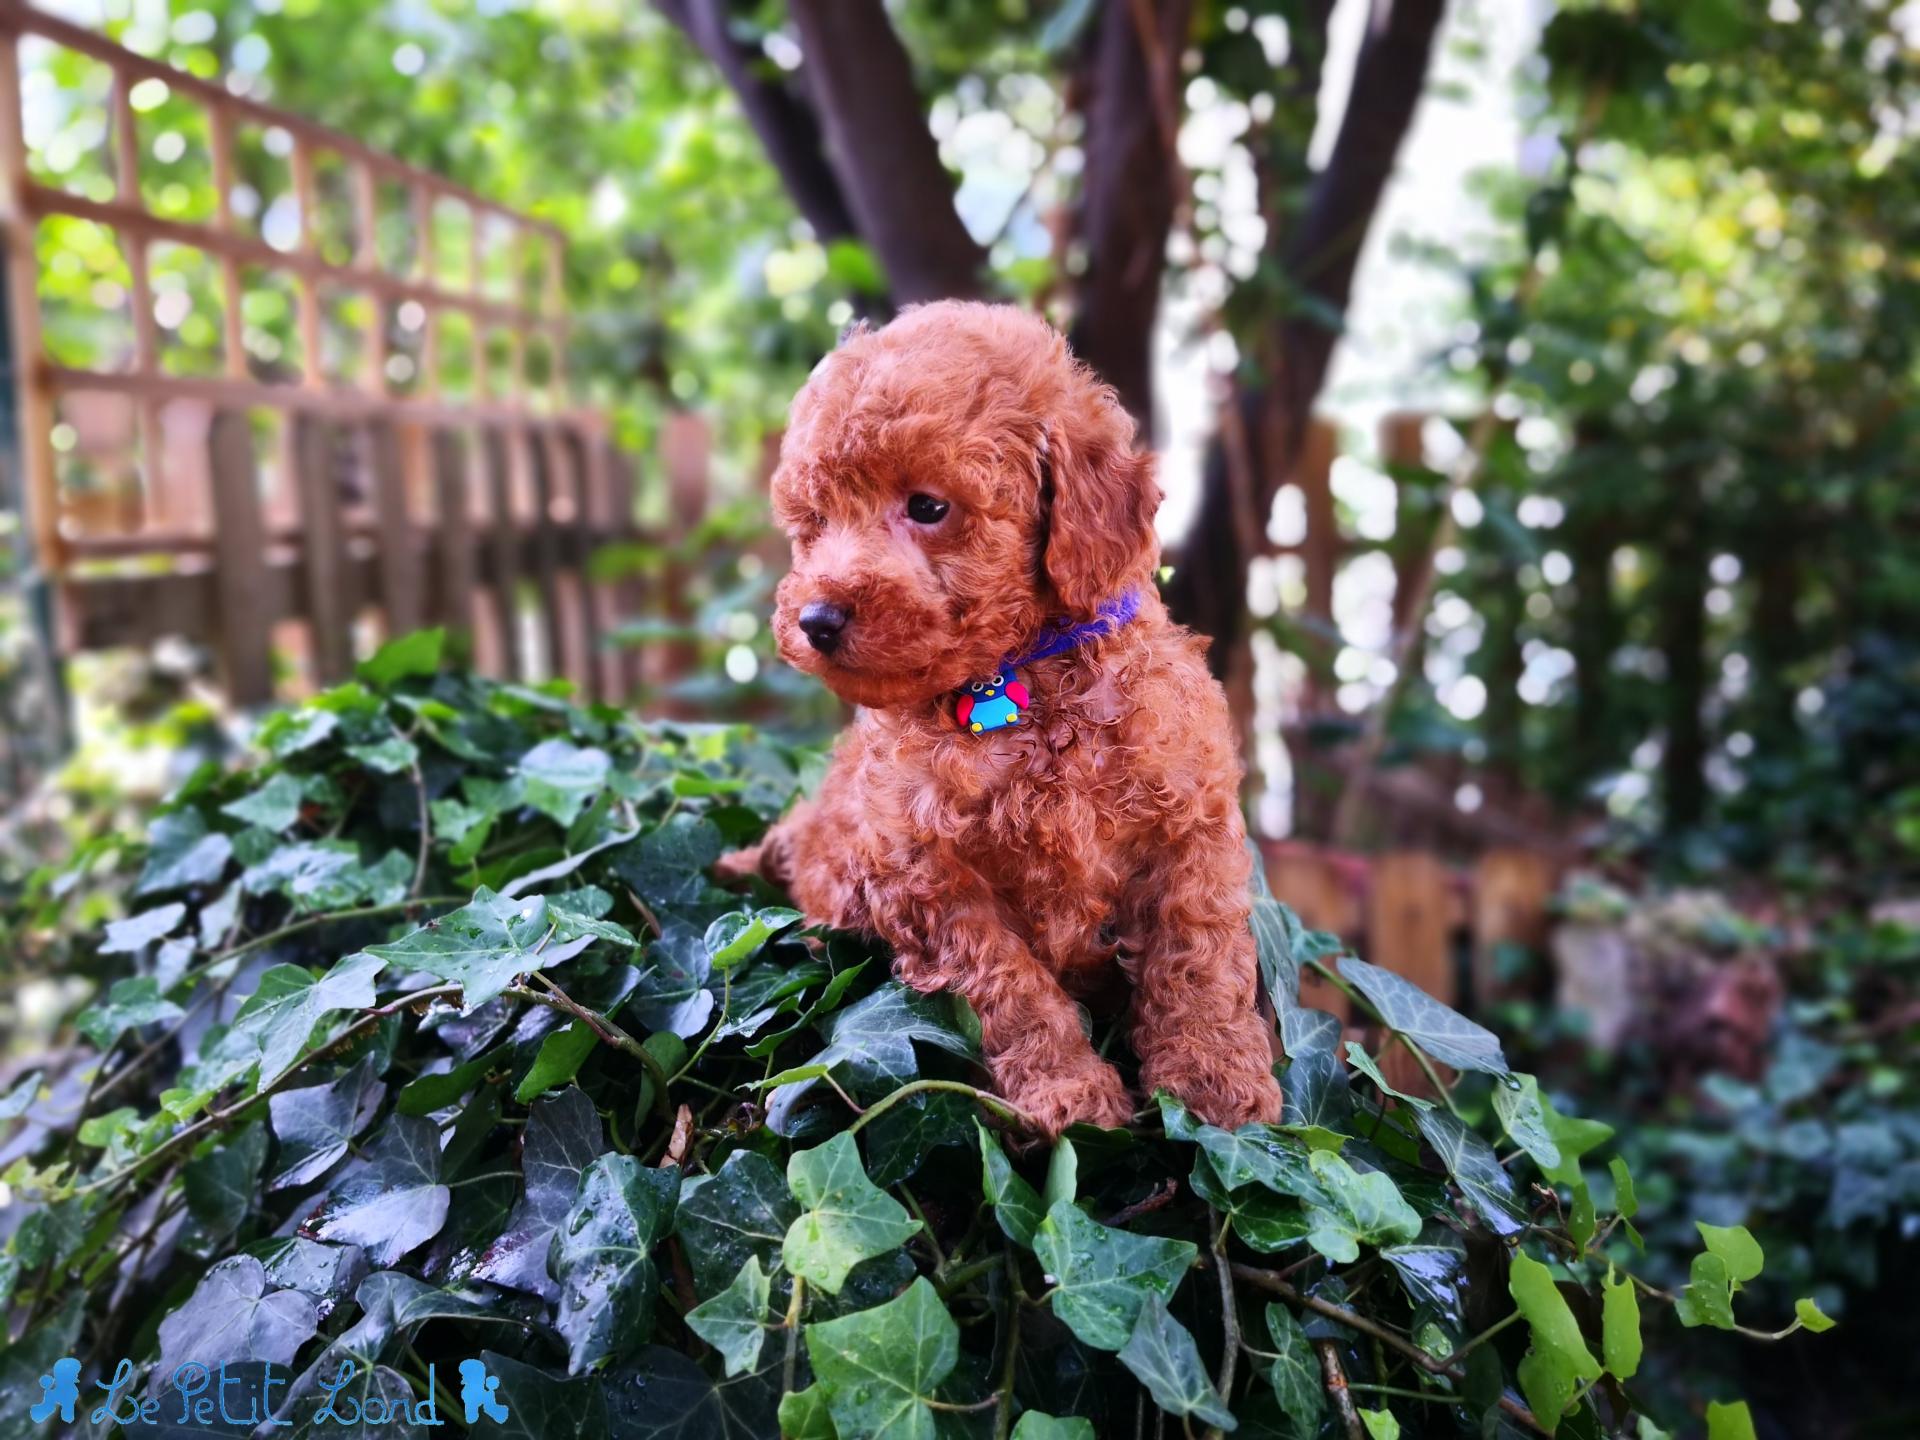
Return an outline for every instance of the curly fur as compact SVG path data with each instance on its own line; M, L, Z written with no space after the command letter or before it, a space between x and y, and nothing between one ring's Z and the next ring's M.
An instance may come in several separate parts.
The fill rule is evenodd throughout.
M943 302L908 310L881 331L852 333L819 367L796 399L773 484L774 511L793 542L793 568L779 588L774 626L783 657L860 707L816 799L797 806L760 845L722 861L727 874L759 872L788 887L811 918L884 938L907 985L960 992L980 1014L987 1060L1000 1090L1050 1134L1076 1121L1124 1124L1135 1104L1118 1072L1091 1049L1076 1009L1123 977L1132 984L1131 1035L1145 1092L1164 1086L1216 1125L1278 1119L1281 1110L1248 926L1248 869L1226 699L1204 664L1204 642L1170 621L1151 584L1158 556L1152 521L1160 496L1151 456L1133 450L1133 421L1043 321L1011 307ZM1025 723L977 737L955 727L951 692L1025 647L1050 616L1084 620L1130 586L1146 596L1137 619L1114 634L1029 667L1033 705ZM843 606L852 618L831 656L813 649L797 625L801 607L820 600ZM915 525L905 510L915 492L951 502L937 526Z

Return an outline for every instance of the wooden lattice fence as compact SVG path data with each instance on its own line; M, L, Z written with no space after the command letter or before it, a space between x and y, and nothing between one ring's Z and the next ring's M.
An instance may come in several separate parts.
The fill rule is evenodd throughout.
M631 657L602 643L622 599L588 573L591 553L633 535L633 475L597 414L573 405L567 384L563 238L558 230L335 132L150 59L14 0L0 0L0 203L16 418L18 488L32 561L53 599L63 654L180 636L214 644L230 696L245 705L276 693L275 655L295 656L307 683L324 684L348 674L356 647L431 622L471 632L483 668L526 678L566 674L592 696L624 695L634 680ZM54 264L45 225L58 216L104 228L123 257L129 340L84 365L55 362L42 338L43 278ZM22 77L28 46L66 51L105 71L108 193L61 184L32 150ZM185 217L141 181L152 148L135 101L158 95L195 119L176 128L204 135L213 199L210 215ZM220 314L217 364L200 372L170 362L152 265L156 252L190 256L215 277L205 298ZM285 158L297 232L276 237L241 213L241 139ZM249 327L251 297L290 290L298 328L291 347L260 342Z

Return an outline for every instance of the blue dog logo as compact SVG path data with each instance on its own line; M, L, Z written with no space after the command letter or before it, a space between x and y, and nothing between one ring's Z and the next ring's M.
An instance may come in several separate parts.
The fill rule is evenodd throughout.
M74 1410L78 1397L77 1382L82 1363L76 1358L64 1357L56 1361L51 1373L38 1377L44 1397L29 1409L30 1418L36 1422L46 1421L58 1412L62 1421L71 1424L74 1420Z
M461 1398L465 1412L465 1423L469 1426L476 1424L481 1414L499 1424L508 1421L510 1411L498 1395L499 1377L491 1375L483 1361L476 1359L468 1359L460 1362L458 1369L461 1380Z

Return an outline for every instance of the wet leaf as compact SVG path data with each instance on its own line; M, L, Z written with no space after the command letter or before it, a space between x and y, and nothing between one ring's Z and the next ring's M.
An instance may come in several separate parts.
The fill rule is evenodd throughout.
M1161 1411L1178 1416L1192 1416L1230 1432L1238 1425L1208 1376L1191 1333L1168 1313L1162 1296L1150 1291L1144 1298L1128 1340L1118 1353L1123 1363L1148 1389Z
M600 1368L631 1347L650 1338L658 1275L651 1253L653 1245L671 1231L680 1178L678 1169L650 1169L628 1154L600 1155L582 1174L576 1198L554 1238L549 1268L561 1291L554 1326L568 1342L570 1374Z
M221 1261L206 1271L185 1303L161 1320L158 1328L160 1373L169 1374L188 1359L215 1368L222 1362L267 1361L288 1367L302 1344L317 1331L318 1317L313 1299L295 1290L269 1290L264 1266L253 1257L237 1256Z
M580 747L564 740L545 740L522 755L515 772L524 785L525 802L563 827L570 826L605 784L611 768L610 757L601 749Z
M1052 1208L1034 1236L1034 1251L1054 1287L1051 1303L1053 1311L1085 1343L1099 1350L1118 1351L1125 1345L1148 1295L1169 1299L1199 1252L1189 1241L1138 1235L1096 1223L1071 1203L1061 1202Z
M739 965L752 958L776 934L805 920L800 911L787 907L768 907L750 911L735 911L714 920L707 929L703 941L712 968L724 971Z
M452 1193L440 1181L441 1156L438 1132L430 1122L416 1117L396 1116L369 1150L367 1166L343 1176L309 1224L317 1238L350 1242L363 1246L375 1265L390 1267L404 1255L434 1237L444 1223Z
M721 1354L728 1377L756 1369L766 1336L770 1283L757 1255L750 1255L728 1288L689 1311L685 1319L689 1328Z
M935 1440L935 1415L927 1403L954 1368L959 1355L959 1331L931 1285L923 1276L894 1301L836 1320L806 1326L805 1336L808 1356L842 1440L860 1440L883 1436L890 1440Z
M184 1014L180 1007L163 998L157 981L150 977L134 977L115 982L106 999L81 1012L75 1026L103 1053L112 1048L121 1035L131 1029L177 1020Z
M1497 1037L1394 973L1346 955L1338 963L1339 973L1357 988L1390 1027L1402 1033L1434 1059L1459 1069L1503 1076L1509 1071Z
M525 1130L521 1162L523 1188L505 1231L493 1241L474 1268L475 1278L536 1294L551 1302L560 1292L547 1272L549 1243L571 1209L582 1174L603 1150L601 1123L591 1101L579 1089L570 1087L533 1102Z
M1422 1135L1433 1148L1473 1208L1492 1232L1506 1237L1520 1232L1527 1222L1526 1212L1515 1192L1511 1176L1501 1164L1491 1145L1444 1109L1421 1112L1416 1119Z
M1039 1196L1030 1184L1016 1172L996 1137L976 1122L982 1159L984 1197L994 1207L996 1220L1005 1236L1026 1248L1032 1249L1034 1232L1045 1216Z
M1622 1380L1631 1379L1637 1372L1643 1354L1640 1314L1635 1288L1631 1280L1610 1273L1602 1283L1602 1305L1603 1361L1607 1372Z
M1764 1254L1759 1244L1744 1226L1720 1227L1698 1220L1696 1224L1709 1252L1719 1257L1725 1263L1729 1277L1737 1285L1757 1278L1764 1268Z
M696 1293L711 1298L730 1282L749 1257L770 1268L778 1262L785 1237L801 1212L780 1172L767 1157L751 1150L736 1150L713 1175L688 1178L679 1203L676 1230L693 1271Z
M374 980L385 963L373 955L363 953L347 956L318 978L298 965L276 965L262 974L253 995L238 1009L230 1032L235 1041L251 1041L259 1050L258 1086L263 1089L296 1065L307 1052L316 1028L326 1017L338 1011L370 1009L375 1003Z
M276 1163L267 1187L271 1190L300 1186L317 1179L346 1155L350 1142L371 1122L385 1093L385 1086L378 1081L371 1056L339 1078L325 1084L284 1091L269 1098L270 1125L276 1142Z
M1309 1339L1292 1313L1285 1305L1273 1301L1265 1309L1266 1324L1276 1358L1268 1362L1266 1374L1282 1410L1308 1433L1313 1433L1324 1408L1324 1393L1321 1369Z
M1579 1326L1547 1267L1521 1251L1514 1252L1509 1272L1509 1291L1530 1328L1534 1354L1550 1357L1552 1368L1540 1371L1542 1380L1554 1380L1562 1372L1582 1382L1599 1378L1601 1367L1588 1350ZM1557 1416L1564 1408L1564 1401L1558 1408L1549 1408L1545 1414Z
M1402 1197L1390 1177L1378 1171L1361 1174L1334 1152L1316 1151L1309 1155L1310 1170L1322 1188L1323 1196L1307 1199L1308 1244L1336 1263L1348 1263L1358 1258L1360 1243L1379 1245L1409 1242L1420 1236L1421 1218Z
M1561 1165L1561 1151L1548 1125L1535 1076L1515 1073L1507 1083L1497 1083L1491 1088L1494 1108L1509 1136L1545 1169Z
M803 1210L786 1232L782 1254L787 1270L830 1293L837 1293L854 1265L901 1245L921 1228L900 1204L874 1185L864 1170L854 1136L843 1132L818 1148L795 1152L788 1162L787 1180Z
M556 963L556 956L541 949L551 924L544 897L510 898L481 886L470 903L396 941L368 947L366 952L405 970L418 970L462 986L463 1013L470 1013L497 996L520 975Z
M212 884L219 880L232 856L232 844L226 835L210 829L198 809L182 809L156 819L150 829L147 861L132 892L137 896L174 891Z

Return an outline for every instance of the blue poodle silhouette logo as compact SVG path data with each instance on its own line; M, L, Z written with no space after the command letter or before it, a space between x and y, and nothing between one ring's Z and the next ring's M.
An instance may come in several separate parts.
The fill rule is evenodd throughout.
M473 1426L482 1414L497 1423L503 1423L508 1420L510 1412L498 1395L499 1377L491 1375L483 1361L476 1359L468 1359L460 1362L458 1369L461 1380L461 1398L465 1413L465 1424Z
M30 1418L36 1422L45 1422L57 1412L63 1422L71 1424L75 1418L74 1409L78 1399L78 1379L82 1364L77 1358L64 1357L56 1361L51 1372L38 1378L44 1397L29 1409Z

